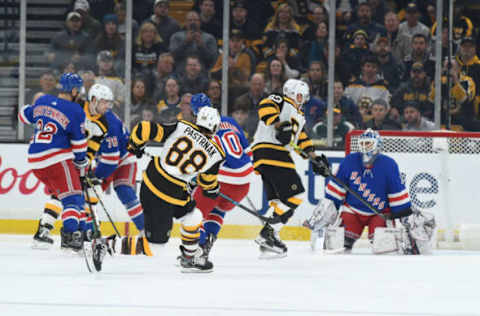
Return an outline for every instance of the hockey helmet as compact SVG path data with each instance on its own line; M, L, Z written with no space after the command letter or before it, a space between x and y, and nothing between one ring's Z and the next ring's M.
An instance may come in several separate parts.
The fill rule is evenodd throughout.
M383 142L379 133L369 128L363 132L360 136L358 140L358 144L363 157L363 161L364 165L372 165L377 156L381 151L383 146Z
M61 87L59 91L65 92L69 92L69 93L75 88L80 89L83 85L83 80L78 74L72 73L64 73L60 78L59 82Z
M205 106L200 108L196 117L196 125L205 129L209 132L213 134L216 133L217 130L219 126L221 119L217 109L216 109L212 107Z
M199 111L202 107L212 107L211 101L209 97L204 93L198 93L196 94L192 95L190 103L192 111L194 115L197 115Z
M95 113L102 114L107 110L113 107L113 103L114 99L113 94L111 90L108 86L101 84L96 83L90 89L88 93L88 99L91 105L90 110ZM95 101L92 100L95 98Z
M283 87L283 94L287 97L293 100L300 109L303 105L310 100L309 87L306 82L296 79L288 79L285 83Z

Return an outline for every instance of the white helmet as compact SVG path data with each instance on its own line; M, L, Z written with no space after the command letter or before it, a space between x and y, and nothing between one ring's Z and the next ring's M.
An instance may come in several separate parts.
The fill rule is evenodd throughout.
M210 132L215 133L217 130L221 119L217 109L212 107L208 107L206 106L201 108L200 108L197 114L196 119L196 125L200 127L202 127L206 129Z
M113 94L111 90L108 86L101 84L96 83L92 86L89 91L88 95L88 99L91 103L94 96L97 100L101 100L101 99L112 102L114 101Z
M283 87L283 94L287 97L291 99L296 102L296 103L300 108L304 104L310 99L309 88L308 84L306 82L296 79L288 79L285 83Z

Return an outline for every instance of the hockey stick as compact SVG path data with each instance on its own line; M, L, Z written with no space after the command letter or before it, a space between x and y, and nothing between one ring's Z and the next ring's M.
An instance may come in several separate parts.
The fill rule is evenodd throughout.
M272 218L260 215L258 212L249 208L234 200L230 197L220 192L219 191L219 196L227 200L236 206L256 217L266 223L273 224L277 223L280 219L280 217L278 217L278 221L276 218Z
M88 185L92 189L96 196L106 215L114 229L115 232L120 239L121 237L121 233L120 235L119 231L113 221L102 200L94 185L89 178L85 178Z

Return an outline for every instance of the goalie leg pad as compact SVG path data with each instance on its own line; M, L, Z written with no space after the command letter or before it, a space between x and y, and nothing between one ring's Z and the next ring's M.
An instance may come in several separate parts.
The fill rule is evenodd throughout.
M399 228L381 227L377 227L375 230L373 240L372 249L372 253L377 254L396 253L401 249L400 246L402 242L402 230Z
M337 218L338 213L336 208L333 202L329 199L323 199L317 206L313 211L312 215L309 219L304 222L304 226L305 226L313 230L319 230L326 226L334 224Z
M324 249L328 252L333 252L331 253L339 252L343 252L344 248L345 240L345 228L343 227L328 227L325 232Z

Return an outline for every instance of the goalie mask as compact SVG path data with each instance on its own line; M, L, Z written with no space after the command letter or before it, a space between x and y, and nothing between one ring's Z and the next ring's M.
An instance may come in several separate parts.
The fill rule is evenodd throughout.
M100 84L94 84L90 89L88 93L88 99L90 104L89 108L93 115L99 114L103 115L106 111L112 108L114 99L113 94L111 90L108 86Z
M377 156L381 152L383 143L381 138L378 132L373 130L369 128L359 137L358 143L360 151L362 154L363 164L366 166L372 165Z
M300 80L294 79L290 79L285 82L283 89L283 94L294 101L297 108L302 109L304 104L309 101L310 97L308 84Z
M200 108L196 117L196 125L206 130L208 133L215 134L219 126L220 122L221 119L217 109L216 109L212 107L205 106L205 107Z

